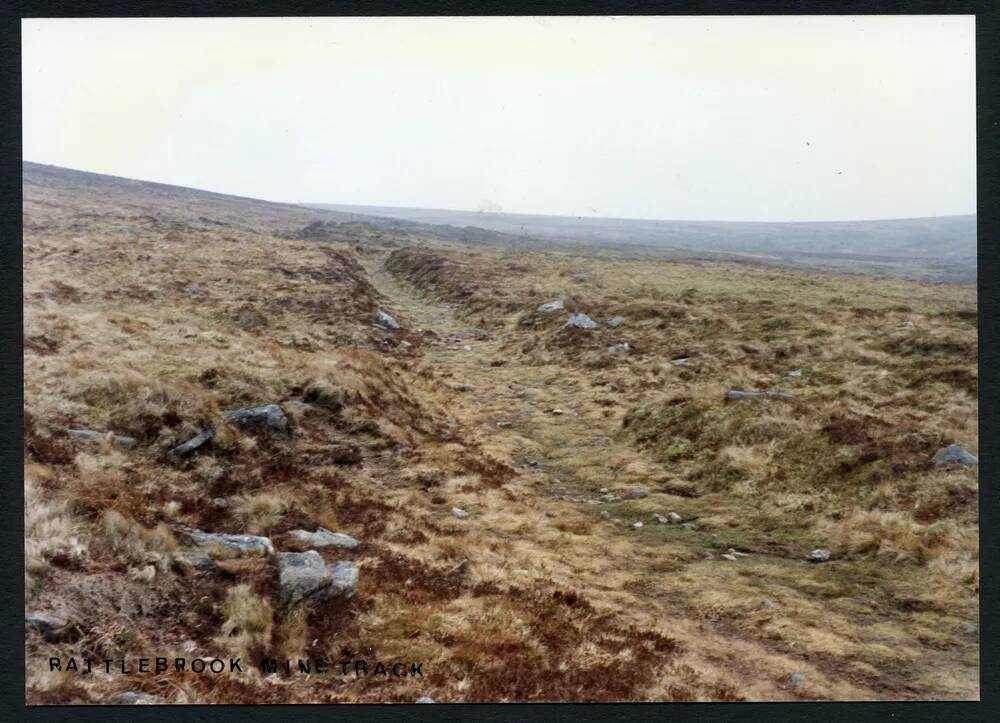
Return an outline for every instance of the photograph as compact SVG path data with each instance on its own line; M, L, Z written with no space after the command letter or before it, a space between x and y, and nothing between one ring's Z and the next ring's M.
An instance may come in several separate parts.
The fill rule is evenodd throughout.
M23 367L23 437L11 482L23 466L24 709L57 706L246 706L286 704L980 702L979 321L977 287L977 15L893 14L210 17L19 17L21 143L20 264Z

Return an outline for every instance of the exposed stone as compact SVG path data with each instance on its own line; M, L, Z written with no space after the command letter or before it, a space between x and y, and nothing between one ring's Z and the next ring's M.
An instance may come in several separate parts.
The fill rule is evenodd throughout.
M589 330L597 328L597 323L592 320L588 315L581 313L576 313L571 315L563 326L564 329L569 328L577 328Z
M71 437L82 441L93 442L100 442L108 438L115 446L125 449L134 447L139 443L136 439L131 437L118 435L109 432L105 433L92 430L72 429L67 431Z
M797 687L801 685L805 682L805 678L802 674L797 672L793 672L789 677L789 682L793 687Z
M677 366L690 366L690 358L677 358L670 361L671 364Z
M942 466L954 464L958 464L964 466L974 466L978 465L978 458L969 452L963 447L957 444L952 444L937 451L932 459L933 464L937 466Z
M314 550L300 553L294 552L284 552L279 555L279 587L282 601L286 604L293 605L304 602L325 600L336 597L350 598L355 594L358 577L358 565L353 562L340 562L333 565L327 565L320 554Z
M288 426L288 420L282 408L276 404L270 404L251 408L223 412L222 417L245 428L256 428L277 431L285 431Z
M784 376L791 378L797 378L802 376L802 372L801 368L796 370L793 370L785 372Z
M191 439L172 449L168 452L168 456L172 459L177 460L185 458L208 443L214 438L216 431L214 427L210 428L202 432Z
M830 550L819 548L812 550L809 554L808 559L813 562L823 562L828 561L831 557Z
M678 514L674 512L669 512L667 516L668 521L673 524L677 524L682 521L682 517Z
M183 565L187 565L196 570L209 570L215 568L215 561L208 553L201 551L182 551L175 554L175 558Z
M451 510L451 514L455 517L461 519L467 518L469 515L469 513L463 509L458 507L453 507Z
M210 533L197 529L184 531L184 533L196 547L205 548L220 548L239 555L260 554L270 555L274 553L274 548L270 539L265 537L245 534Z
M611 515L609 511L605 510L604 510L599 513L599 517L606 520L610 519Z
M625 320L623 317L617 316L608 321L608 325L613 328L617 328L623 324Z
M610 352L626 352L630 350L630 346L628 342L623 342L614 344L608 346L607 349Z
M975 634L977 631L977 626L969 623L965 623L962 627L963 632L967 634Z
M397 321L389 314L380 308L377 314L377 320L378 324L392 331L397 331L401 328Z
M320 526L314 533L300 529L291 531L290 534L297 540L305 544L315 547L330 547L353 548L359 545L359 541L346 534L332 532Z
M732 561L734 562L738 560L738 559L735 555L727 553L725 553L720 555L720 557L728 561Z
M162 696L133 691L126 691L117 694L111 698L111 702L120 705L153 705L162 704L166 701Z
M558 299L553 301L541 304L538 308L538 311L547 313L561 311L565 308L564 303L561 299Z
M632 524L635 529L639 529L643 527L643 523L640 521L638 521Z
M736 400L750 398L763 398L770 399L791 400L795 399L794 395L780 392L762 391L750 392L731 390L726 392L725 396L726 400Z
M34 629L38 631L47 642L56 642L60 640L68 630L68 621L59 617L42 612L25 612L25 624L26 628Z
M435 704L436 702L434 699L428 696L420 696L415 702L418 704Z

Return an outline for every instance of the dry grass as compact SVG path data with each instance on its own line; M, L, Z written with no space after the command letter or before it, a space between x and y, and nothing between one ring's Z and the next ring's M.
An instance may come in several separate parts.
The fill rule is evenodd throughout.
M331 242L303 241L299 230L327 214L295 208L30 176L25 185L26 572L29 606L75 620L78 648L98 654L219 655L422 661L425 677L384 681L340 676L151 676L133 684L175 703L378 701L610 700L730 700L976 698L978 645L960 627L977 616L978 555L975 472L931 469L925 462L938 446L953 441L977 449L975 292L970 288L704 264L474 250L423 238L420 249L385 250L418 239L382 237L376 227L345 225ZM356 536L362 546L325 555L360 562L359 591L352 601L289 609L278 604L275 564L269 559L221 559L211 571L172 565L185 528L269 535L278 549L297 549L288 531L323 527ZM37 662L67 647L30 635L27 662L29 702L105 702L123 685L112 678L50 676ZM280 402L292 422L288 434L241 430L220 420L223 410ZM594 333L569 333L536 306L557 297L601 322ZM728 387L791 391L797 402L723 402ZM210 425L219 431L208 448L178 464L165 452ZM133 437L134 449L71 440L65 432L78 427ZM372 327L378 307L388 309L405 328L395 335ZM828 565L808 565L803 556L818 545L836 553ZM646 498L606 500L635 484L650 490ZM671 510L694 525L661 525L652 517ZM630 353L610 355L606 345L626 339ZM734 563L718 557L730 548L749 554ZM604 323L617 314L627 319L617 330ZM792 671L806 676L799 688L787 682Z

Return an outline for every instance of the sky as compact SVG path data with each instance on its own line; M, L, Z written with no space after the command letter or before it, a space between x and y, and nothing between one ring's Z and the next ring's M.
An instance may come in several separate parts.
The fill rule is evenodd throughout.
M33 19L23 21L23 154L24 160L277 201L383 205L586 216L693 220L796 221L875 219L974 213L976 193L974 16L760 17Z

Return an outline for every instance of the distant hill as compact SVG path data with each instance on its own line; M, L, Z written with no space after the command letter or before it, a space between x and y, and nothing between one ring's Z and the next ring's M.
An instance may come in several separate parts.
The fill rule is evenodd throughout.
M756 254L868 261L925 259L931 264L942 263L957 270L951 275L974 281L976 267L977 217L972 215L867 221L825 222L728 222L651 220L578 217L333 204L305 204L310 207L421 223L477 228L530 238L594 245L636 245L740 254Z

